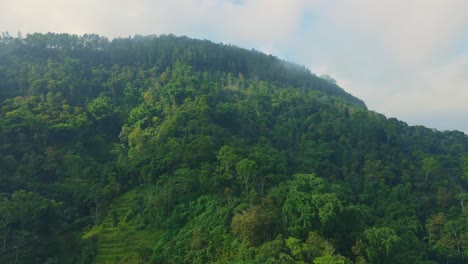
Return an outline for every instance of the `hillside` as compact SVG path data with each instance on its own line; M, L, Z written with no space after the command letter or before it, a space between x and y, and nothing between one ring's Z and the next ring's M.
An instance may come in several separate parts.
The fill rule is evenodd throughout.
M183 37L153 36L109 40L96 35L80 36L48 33L14 37L4 34L0 41L0 200L0 263L49 263L466 263L468 259L468 224L465 205L468 180L468 137L463 132L434 130L419 126L412 127L401 121L368 110L363 102L329 81L317 77L305 68L256 51Z

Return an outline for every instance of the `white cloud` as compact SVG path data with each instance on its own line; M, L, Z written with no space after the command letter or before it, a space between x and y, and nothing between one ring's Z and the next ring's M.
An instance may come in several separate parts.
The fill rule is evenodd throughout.
M22 30L26 32L70 32L80 34L94 32L112 37L132 35L139 33L147 34L156 33L184 33L191 35L208 30L236 39L249 39L261 41L273 41L283 39L285 35L297 28L300 19L304 0L292 0L288 1L270 0L242 1L242 2L211 0L180 0L166 1L158 0L154 1L146 0L139 1L123 0L83 0L79 1L65 0L4 0L0 5L1 22L4 30ZM189 32L195 29L199 32ZM207 28L197 28L202 26Z
M287 1L277 0L259 0L257 1L246 1L243 5L233 4L224 4L220 13L223 17L219 29L228 33L228 35L234 35L235 37L251 39L257 41L279 41L290 35L290 33L296 30L299 25L302 14L304 1L300 0L291 0Z
M306 59L313 70L327 71L333 76L348 90L364 99L370 108L404 120L408 120L413 124L435 125L441 129L447 129L448 121L439 124L431 122L431 118L442 113L453 118L455 112L468 114L468 105L464 102L468 97L467 83L468 77L468 67L466 55L460 54L456 47L464 36L466 40L468 33L468 1L437 1L433 0L411 1L377 1L355 0L342 2L330 1L310 6L318 19L318 29L312 28L306 35L313 47L304 45L301 50L311 50ZM459 121L458 128L468 132L468 126ZM456 128L454 120L449 129ZM313 42L317 37L322 40L317 43Z
M408 88L414 88L399 92L395 97L400 103L398 110L401 115L405 112L414 112L422 114L426 113L433 114L440 112L449 112L452 110L463 110L468 111L468 107L465 102L468 98L468 56L460 56L459 58L434 68L426 69L411 79L412 82L407 84Z

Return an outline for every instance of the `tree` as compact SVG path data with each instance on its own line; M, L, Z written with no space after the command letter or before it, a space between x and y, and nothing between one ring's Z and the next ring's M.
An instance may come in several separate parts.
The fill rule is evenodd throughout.
M328 255L324 255L326 256L319 257L314 259L313 263L316 264L344 264L346 263L344 259L341 257L334 256Z
M118 112L113 104L113 103L111 98L106 96L101 96L94 99L90 102L88 103L86 107L88 112L91 114L94 119L100 121L112 116L116 114Z
M457 218L452 220L448 219L442 212L432 216L427 220L426 229L429 234L429 241L431 248L448 259L450 257L463 257L467 249L468 251L468 226L465 215L461 215Z
M437 158L433 157L424 157L422 161L422 167L425 172L425 181L426 183L431 172L435 171L439 169L441 165Z
M461 159L461 164L463 175L462 173L462 178L467 184L468 182L468 156L463 156Z
M217 158L220 164L220 169L219 167L220 172L224 172L225 173L230 174L232 169L240 159L239 155L238 155L233 147L224 145L218 152Z
M39 235L46 234L50 234L51 230L50 228L56 224L57 210L60 205L54 201L43 197L35 193L21 190L15 192L9 197L4 198L0 203L0 236L2 239L1 252L0 257L4 254L7 256L14 252L16 262L18 261L18 257L29 252L28 246L34 242Z
M441 233L443 227L447 221L446 216L442 213L437 213L439 214L434 215L429 218L428 219L425 227L429 235L429 240L430 242L439 240L440 239Z
M392 228L386 227L372 227L365 230L363 234L364 241L365 245L365 250L368 260L372 263L392 263L392 257L396 248L398 247L398 244L401 239Z
M235 165L238 176L244 184L245 185L245 189L244 190L247 195L249 192L249 183L251 179L255 174L256 164L255 162L246 158L245 158L236 163L236 165Z
M239 214L234 215L231 225L233 232L243 239L244 241L253 246L258 246L272 235L270 234L273 222L272 216L268 212L263 209L259 207L254 207L246 210Z
M13 205L12 207L11 202L8 198L4 198L4 199L0 204L0 234L2 238L2 252L5 252L6 250L7 243L11 229L11 225L14 223L15 219L13 209Z
M325 231L334 221L344 208L336 193L327 191L327 186L322 179L312 174L295 174L292 180L286 182L276 189L272 191L272 199L277 200L280 204L283 224L294 237L303 237L307 235L309 231L316 230Z

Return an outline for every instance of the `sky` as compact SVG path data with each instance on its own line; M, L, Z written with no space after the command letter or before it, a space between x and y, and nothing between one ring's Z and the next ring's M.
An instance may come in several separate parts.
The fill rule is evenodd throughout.
M13 35L20 31L24 34L38 32L48 32L78 34L96 33L109 38L156 34L175 34L258 50L305 66L318 75L327 74L333 77L342 88L365 101L369 109L391 117L395 117L411 125L422 125L440 130L457 130L468 133L468 0L242 0L46 0L0 0L0 32L8 32Z

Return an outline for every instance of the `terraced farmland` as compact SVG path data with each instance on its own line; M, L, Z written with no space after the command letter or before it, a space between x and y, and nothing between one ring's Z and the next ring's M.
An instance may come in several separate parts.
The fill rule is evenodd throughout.
M89 232L85 234L85 238L95 236L97 239L97 254L94 259L93 263L98 264L117 264L144 263L143 256L145 252L156 240L157 232L146 228L139 228L139 220L128 216L132 214L132 208L135 204L135 198L138 191L134 190L124 194L116 199L111 206L106 216L101 224L95 227Z

